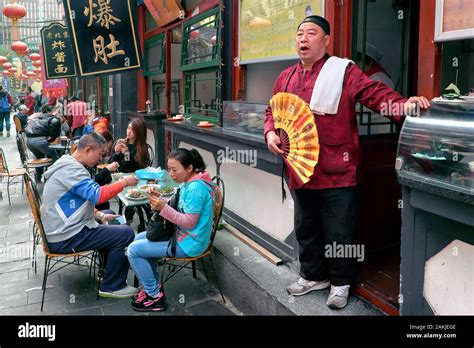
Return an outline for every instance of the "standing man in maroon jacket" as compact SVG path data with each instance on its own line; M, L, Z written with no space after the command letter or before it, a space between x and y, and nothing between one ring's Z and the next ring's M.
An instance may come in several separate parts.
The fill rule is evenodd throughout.
M28 116L30 116L34 113L35 103L35 99L33 95L32 96L32 91L31 87L27 86L25 90L26 95L24 104L27 108L27 111L24 113Z
M370 80L365 75L355 64L349 63L343 72L342 92L335 114L315 114L320 146L319 159L310 181L300 187L290 175L289 188L295 190L295 232L299 245L300 279L286 288L289 293L296 296L331 287L327 303L330 308L336 309L346 307L350 284L354 283L356 271L354 257L326 257L327 249L336 246L352 245L355 241L355 228L357 212L357 170L360 150L355 105L357 101L379 113L390 104L390 112L382 112L387 116L398 122L417 107L428 108L430 103L423 97L412 97L407 100L382 83ZM311 100L314 86L326 61L331 57L326 53L330 40L330 23L322 17L313 15L304 19L297 29L296 49L301 61L280 73L272 93L285 92L296 94L308 104ZM271 107L267 108L264 132L269 151L277 155L282 154L279 137L275 131ZM327 88L335 88L329 83Z

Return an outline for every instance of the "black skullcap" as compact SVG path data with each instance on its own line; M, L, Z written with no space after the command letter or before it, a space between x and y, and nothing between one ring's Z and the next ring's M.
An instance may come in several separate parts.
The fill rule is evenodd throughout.
M323 29L326 34L326 35L330 35L330 23L324 18L320 16L316 15L313 15L306 17L299 25L297 30L299 30L300 26L304 23L310 22L315 24L319 26Z

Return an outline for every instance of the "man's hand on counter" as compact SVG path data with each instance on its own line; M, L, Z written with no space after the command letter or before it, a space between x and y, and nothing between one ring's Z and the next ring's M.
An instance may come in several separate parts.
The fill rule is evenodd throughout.
M428 109L430 106L430 104L426 97L420 96L412 96L414 97L410 97L404 105L404 115L412 115L415 110L419 107L422 109Z

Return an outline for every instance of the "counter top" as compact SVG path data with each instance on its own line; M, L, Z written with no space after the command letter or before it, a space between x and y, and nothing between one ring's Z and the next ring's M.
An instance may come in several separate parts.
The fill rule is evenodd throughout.
M242 142L242 143L256 147L267 148L265 141L264 143L263 131L261 136L240 132L230 130L217 126L206 128L197 126L197 122L189 121L186 120L179 122L164 120L163 123L165 125L165 129L168 130L183 129L201 134L208 134L226 139L230 138L234 141Z
M439 195L439 196L474 206L474 196L464 193L458 191L452 190L434 185L430 183L404 177L397 174L397 177L400 184L401 185L405 186L433 194Z

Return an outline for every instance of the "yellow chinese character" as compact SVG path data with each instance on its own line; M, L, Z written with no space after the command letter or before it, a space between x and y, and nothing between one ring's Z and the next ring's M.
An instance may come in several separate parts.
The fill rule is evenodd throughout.
M67 31L66 30L63 34L64 39L65 38L69 38L69 35Z
M53 58L57 62L65 62L65 53L63 52L57 52Z
M120 19L112 15L113 10L110 4L110 0L97 0L98 4L94 3L93 0L89 0L89 7L85 7L84 11L84 15L89 17L89 22L87 26L91 26L94 20L103 27L109 28L109 24L114 25L118 22L122 22ZM93 13L95 8L98 8L97 15Z
M93 40L93 45L95 53L95 57L94 60L96 64L100 58L105 64L108 64L108 59L117 55L125 55L125 50L117 50L117 46L121 43L115 39L114 35L110 34L109 33L110 43L111 44L105 45L103 36L100 36ZM106 53L106 49L108 49L112 52Z
M61 48L61 50L65 48L65 45L63 41L54 41L52 45L52 48L55 49L59 47L60 50Z
M55 67L55 72L59 74L62 73L60 74L64 73L67 73L68 69L68 67L64 67L63 64L58 64L56 68Z
M53 35L50 31L47 35L48 40L49 39L52 39L53 37Z
M61 34L59 33L57 33L53 36L56 38L61 38Z

